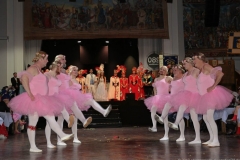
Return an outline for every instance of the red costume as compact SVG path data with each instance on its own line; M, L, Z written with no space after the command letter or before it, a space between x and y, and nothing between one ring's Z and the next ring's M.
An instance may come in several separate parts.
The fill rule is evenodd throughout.
M128 78L125 77L126 69L124 66L122 68L121 66L122 76L120 79L120 100L122 101L126 99L126 93L130 92L129 91L128 84Z
M135 100L138 100L140 96L140 89L138 83L139 83L139 79L140 79L138 75L136 73L137 68L135 67L132 68L133 75L132 73L129 77L129 93L135 93Z
M137 74L139 75L139 79L138 83L140 92L139 93L139 99L144 99L145 97L144 86L144 82L143 84L142 78L144 74L144 68L142 63L141 62L137 70Z

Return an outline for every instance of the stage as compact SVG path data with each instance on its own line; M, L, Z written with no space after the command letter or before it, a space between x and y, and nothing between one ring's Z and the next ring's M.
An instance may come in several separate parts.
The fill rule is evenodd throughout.
M79 144L73 144L71 140L67 142L67 147L58 147L54 149L47 149L44 130L37 130L36 143L39 148L44 151L41 153L29 153L29 141L26 133L23 133L11 136L5 140L0 140L0 159L5 160L55 160L76 160L80 159L87 160L142 160L151 159L156 160L165 159L163 160L186 159L235 159L235 160L240 158L240 154L239 150L240 146L240 137L229 136L223 135L219 135L219 139L222 147L210 148L204 145L188 145L187 142L194 139L194 132L192 128L186 128L185 135L187 141L176 143L175 141L179 135L179 131L170 130L169 135L170 140L163 142L158 140L163 137L164 131L163 127L160 126L157 133L148 132L147 127L133 127L111 128L99 128L79 129L78 134L79 140L83 143ZM206 141L209 137L207 132L202 132L201 137L202 141ZM56 146L56 135L52 132L52 143ZM71 129L63 129L67 133L71 133Z

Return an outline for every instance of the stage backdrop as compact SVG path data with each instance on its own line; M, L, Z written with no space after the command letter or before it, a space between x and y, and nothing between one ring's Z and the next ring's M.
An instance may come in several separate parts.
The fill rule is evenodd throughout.
M164 39L168 38L167 4L165 0L150 0L146 1L142 0L128 0L124 1L114 0L76 0L76 2L69 2L69 0L25 0L24 5L24 39L65 39L84 38L88 39L93 38L164 38Z

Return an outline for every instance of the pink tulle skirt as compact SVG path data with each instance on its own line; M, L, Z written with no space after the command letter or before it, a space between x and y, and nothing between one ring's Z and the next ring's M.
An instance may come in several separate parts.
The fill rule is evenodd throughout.
M151 109L153 106L157 107L157 112L161 114L164 107L166 103L170 100L171 96L169 95L157 95L150 97L144 100L144 102L148 109L151 111ZM173 112L173 110L170 111Z
M13 118L14 122L18 122L16 121L20 120L22 115L19 114L14 112L13 114Z
M198 93L193 93L189 91L185 90L181 91L172 96L170 101L169 103L173 106L174 110L178 110L181 105L184 105L188 108L185 111L185 113L189 113L191 108L197 108L195 107L199 104L198 103L200 96Z
M229 106L233 98L233 96L231 93L231 91L226 88L222 86L216 86L215 89L210 92L207 93L201 96L200 97L198 101L198 105L196 107L196 113L199 114L206 114L208 109L221 110Z
M87 102L88 102L93 99L92 94L88 93L83 93L80 91L78 90L71 89L67 90L67 91L71 97L76 103L78 107L81 111L86 111L92 106L88 105L87 106Z
M23 93L13 98L9 103L10 108L15 112L19 114L25 115L34 114L35 112L40 116L53 115L53 116L61 114L62 109L63 111L64 106L60 103L56 97L52 96L38 95L40 94L35 95L35 100L32 101L26 92Z
M57 94L55 95L61 104L63 104L68 113L71 114L73 113L71 109L75 101L74 99L70 94L70 89L66 89L66 90L61 91Z

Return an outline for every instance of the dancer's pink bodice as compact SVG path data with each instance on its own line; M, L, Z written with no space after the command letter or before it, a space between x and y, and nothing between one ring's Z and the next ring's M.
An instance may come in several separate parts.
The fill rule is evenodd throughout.
M157 95L162 95L169 94L169 88L170 84L166 82L166 81L165 77L164 79L157 81L152 85L155 87L156 87L157 93Z
M197 87L200 95L203 95L207 93L207 89L213 85L215 81L210 75L210 74L208 75L204 74L201 72L198 77L197 80Z
M180 90L181 92L184 88L184 84L182 78L177 80L171 81L171 95L173 95L179 92Z
M39 72L39 74L30 78L29 79L30 83L29 81L29 86L32 93L34 95L40 94L41 95L47 95L48 91L47 78L46 76Z
M71 79L69 75L62 73L61 72L58 76L57 74L57 78L61 81L61 86L60 84L59 90L64 90L69 88L69 83L70 79Z
M80 90L81 89L81 85L78 83L76 83L72 81L73 84L70 86L70 88L76 90Z
M183 78L184 86L184 90L190 91L190 92L194 93L198 93L197 83L197 79L191 75L186 76L188 75L186 73L185 76Z
M61 85L61 81L55 78L51 77L49 80L48 85L49 88L48 95L52 96L50 95L58 94L59 92L59 86Z

